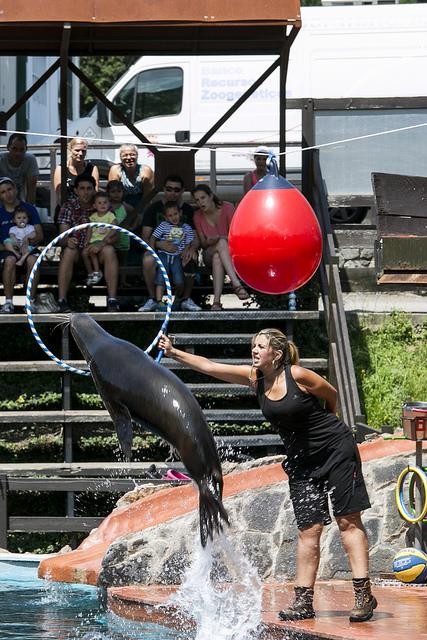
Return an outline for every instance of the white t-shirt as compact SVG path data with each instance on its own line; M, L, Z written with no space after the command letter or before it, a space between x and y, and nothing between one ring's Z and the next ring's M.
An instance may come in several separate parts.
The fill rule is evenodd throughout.
M17 241L19 247L21 247L24 240L29 236L35 233L35 228L32 224L28 224L24 227L19 227L15 225L10 228L9 234L13 234Z

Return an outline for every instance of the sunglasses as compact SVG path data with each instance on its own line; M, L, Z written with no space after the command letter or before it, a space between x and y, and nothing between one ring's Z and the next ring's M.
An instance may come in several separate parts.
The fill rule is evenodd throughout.
M182 187L177 187L165 186L165 191L170 193L174 192L175 193L179 193L182 191Z

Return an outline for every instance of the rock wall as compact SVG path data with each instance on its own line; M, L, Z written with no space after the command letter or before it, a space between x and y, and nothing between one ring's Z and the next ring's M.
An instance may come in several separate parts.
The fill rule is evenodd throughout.
M235 547L244 553L256 566L262 580L292 580L295 570L297 530L289 495L288 481L283 482L252 491L242 492L224 501L229 514L231 526L226 535ZM104 558L99 583L105 586L135 584L174 584L179 583L198 539L198 514L193 513L144 531L123 536L110 546ZM373 507L364 513L363 519L369 538L372 575L390 571L393 555L404 546L407 529L396 509L394 494L397 478L402 469L412 460L413 454L401 454L364 463L364 474ZM323 531L319 578L350 578L349 564L341 543L337 526L334 522ZM218 576L227 577L226 567L217 566Z

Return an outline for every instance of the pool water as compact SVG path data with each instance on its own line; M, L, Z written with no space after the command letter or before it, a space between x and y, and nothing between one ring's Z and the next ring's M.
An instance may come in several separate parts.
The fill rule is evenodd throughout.
M157 625L137 623L120 618L103 610L98 601L96 588L83 585L68 585L48 582L37 578L37 563L8 562L0 562L0 640L39 640L43 639L70 640L132 640L137 638L143 640L189 640L189 636L181 634Z

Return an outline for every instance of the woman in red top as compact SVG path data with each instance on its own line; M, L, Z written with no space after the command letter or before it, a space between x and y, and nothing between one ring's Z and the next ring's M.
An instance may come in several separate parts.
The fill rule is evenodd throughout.
M255 170L249 172L244 176L243 183L243 190L245 194L261 179L267 174L267 168L266 164L270 151L266 146L260 146L255 149L253 158L255 165Z
M205 264L212 269L214 299L210 310L217 311L222 309L221 298L225 273L229 276L234 292L241 301L249 298L249 294L239 280L232 263L228 245L228 234L230 225L234 212L234 206L228 202L223 202L213 193L208 185L200 184L191 192L199 208L194 215L193 220L203 251L203 259Z

